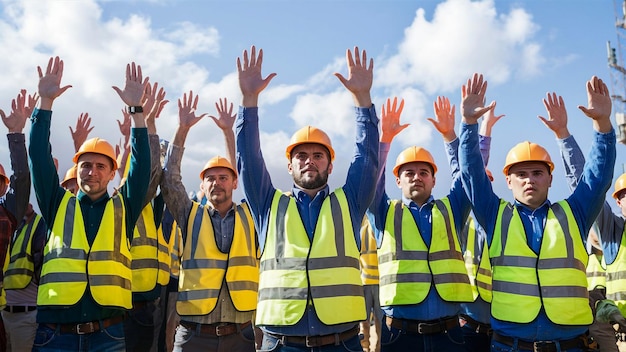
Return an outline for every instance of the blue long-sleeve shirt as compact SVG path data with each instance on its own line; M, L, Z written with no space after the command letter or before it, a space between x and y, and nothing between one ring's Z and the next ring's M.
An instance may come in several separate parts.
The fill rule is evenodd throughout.
M385 306L381 307L386 315L396 318L416 320L430 320L457 315L460 308L459 303L445 302L431 284L431 289L423 302L411 305ZM382 242L387 214L391 201L385 190L385 167L390 147L390 143L380 143L379 154L379 162L381 166L379 170L375 196L370 208L375 218L375 232L379 249ZM457 233L460 234L470 210L470 204L462 188L462 184L457 172L454 171L453 161L448 160L453 170L453 181L448 196ZM432 209L435 200L432 195L421 207L403 195L402 202L410 211L422 237L427 246L430 246L432 235ZM458 149L458 138L446 145L446 149Z
M566 200L570 206L579 227L582 238L585 242L588 231L599 212L611 182L616 155L615 144L615 131L607 133L594 132L592 146L589 158L590 162L586 163L578 186ZM476 218L486 231L488 244L491 245L496 221L498 214L500 199L493 191L489 180L481 168L471 167L482 162L478 144L478 124L462 124L461 129L459 155L463 185L472 204ZM566 326L556 324L550 321L542 308L536 319L526 325L502 321L492 318L492 328L500 334L531 341L570 339L582 334L587 330L587 326ZM526 232L528 244L537 254L540 248L547 212L550 204L548 200L536 209L531 209L516 200L514 204L519 213ZM514 306L507 309L516 309Z
M50 141L49 143L52 111L35 109L32 118L32 124L30 134L29 157L33 183L41 214L50 229L53 225L55 217L66 191L59 183L58 174L53 162ZM126 213L126 233L128 240L132 240L135 223L141 213L150 177L150 157L147 128L132 128L131 133L131 162L127 179L117 192L123 197ZM88 287L79 302L71 306L38 306L37 323L79 323L100 320L115 316L124 314L125 310L120 308L102 307L94 301ZM98 231L105 207L110 197L108 193L93 202L84 192L79 191L77 197L80 203L88 242L92 244Z
M258 231L259 248L263 252L270 219L270 209L275 190L261 153L258 120L258 107L240 107L236 123L237 167L244 186L244 191ZM372 198L375 182L375 175L378 168L378 141L379 137L378 122L374 105L369 108L355 108L356 118L356 141L354 157L348 170L346 182L342 187L347 199L351 216L353 234L358 246L360 246L360 227L363 217ZM330 326L323 324L318 318L312 305L308 305L303 317L294 326L263 326L263 330L276 334L302 336L311 336L331 334L345 331L353 327L355 323L341 324ZM312 199L294 185L292 191L301 218L308 235L312 238L322 202L329 193L328 186L323 189Z

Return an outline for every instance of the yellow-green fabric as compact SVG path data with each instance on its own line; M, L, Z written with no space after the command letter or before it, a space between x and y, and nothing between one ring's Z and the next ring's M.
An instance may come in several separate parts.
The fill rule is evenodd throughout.
M472 285L472 292L475 301L480 296L482 300L489 303L492 299L492 270L486 241L477 241L476 223L473 217L469 217L464 228L464 236L467 240L467 244L464 253L464 258L466 269Z
M270 223L276 226L269 226L264 251L261 258L261 267L256 321L257 325L291 326L297 323L302 317L307 306L311 302L320 321L327 325L361 321L366 319L365 305L359 267L359 250L355 238L355 230L352 226L348 204L343 190L339 188L329 194L323 201L312 240L308 236L298 211L295 199L279 191L275 192L270 210Z
M626 228L625 226L622 236L618 253L614 261L606 266L606 295L607 299L613 300L623 315L626 314Z
M603 255L591 254L587 265L586 272L588 285L587 286L588 290L590 291L599 286L606 287L606 279L607 273L606 264Z
M361 244L359 262L360 262L361 278L363 285L379 285L379 280L378 262L377 253L377 245L372 226L371 225L367 217L364 217L360 230L361 238Z
M165 285L169 282L170 260L167 243L164 240L161 226L157 227L154 218L154 212L152 204L148 203L143 209L135 225L133 236L131 243L132 271L133 276L132 283L132 292L148 292L155 288L157 283Z
M10 246L7 257L8 263L4 271L3 285L4 289L23 289L27 287L33 278L35 267L32 254L32 247L33 233L39 224L42 218L39 214L35 214L34 218L25 227L24 225Z

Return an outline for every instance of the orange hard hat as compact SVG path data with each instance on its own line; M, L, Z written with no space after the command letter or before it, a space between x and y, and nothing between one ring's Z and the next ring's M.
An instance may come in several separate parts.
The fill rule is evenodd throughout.
M71 180L77 178L77 165L75 164L67 170L65 174L65 176L61 184L62 187L65 187L66 183Z
M485 171L490 181L493 182L494 178L492 172L488 169L486 167Z
M0 176L3 180L6 185L9 185L10 181L8 176L7 176L5 171L2 165L0 163Z
M286 149L286 156L288 160L291 160L291 151L298 145L310 143L323 145L329 151L330 155L331 163L334 159L335 153L331 143L330 139L327 134L323 131L317 128L310 126L306 126L295 132L292 136L289 144Z
M208 170L212 168L222 167L231 170L234 174L236 178L237 176L237 172L230 162L226 158L219 156L215 156L206 163L203 169L200 174L200 179L204 181L204 173Z
M424 162L430 164L433 169L433 174L437 172L437 167L432 156L430 152L421 147L413 146L402 151L397 157L395 166L393 172L396 177L399 177L399 170L401 166L413 162Z
M619 192L626 189L626 173L625 173L621 175L620 175L616 181L615 184L614 193L613 191L612 197L616 199Z
M504 176L509 175L509 169L514 165L523 162L533 161L538 162L542 162L548 165L550 173L552 173L554 169L554 165L548 152L544 148L537 144L526 141L524 141L513 147L508 153L505 160L505 165L503 169Z
M91 153L100 154L105 156L111 159L113 166L113 170L117 170L118 166L116 159L116 154L114 149L110 143L103 139L96 137L88 140L83 143L73 158L74 163L77 164L80 156L87 153Z

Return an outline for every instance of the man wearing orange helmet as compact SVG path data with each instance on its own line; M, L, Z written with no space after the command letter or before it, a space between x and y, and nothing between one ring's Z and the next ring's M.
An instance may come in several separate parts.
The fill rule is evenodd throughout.
M509 151L503 171L515 199L514 203L506 202L494 194L489 181L482 167L483 162L478 148L477 119L494 106L483 107L487 84L479 74L474 74L462 88L462 122L459 155L464 188L472 204L477 221L485 228L493 270L492 303L492 350L507 351L557 350L566 351L582 351L587 349L586 331L593 318L588 302L587 281L585 268L588 258L584 245L589 230L600 209L611 179L615 162L615 133L610 121L611 99L606 85L595 76L587 82L588 107L578 106L592 120L595 132L592 145L590 162L586 163L578 186L567 199L556 203L549 203L548 190L551 185L554 165L546 149L534 143L526 142L519 143Z
M114 196L109 196L107 188L117 169L116 154L111 144L101 138L93 138L84 142L72 159L77 165L78 194L74 195L59 185L59 178L50 153L51 110L54 100L71 86L60 86L63 73L63 61L57 58L50 58L45 72L38 66L40 107L33 113L29 152L34 187L42 214L48 225L49 231L37 301L37 320L39 324L33 350L38 351L76 350L87 345L92 351L125 350L123 323L126 311L132 307L131 283L132 279L129 245L135 223L142 210L150 174L150 160L148 138L142 107L147 80L142 77L141 67L133 63L126 66L126 83L124 89L114 88L133 115L134 126L131 165L127 181Z
M436 182L437 166L430 152L422 147L412 146L403 150L397 157L393 171L396 183L401 192L401 200L391 200L385 190L384 167L380 167L375 197L370 208L375 217L377 239L379 243L380 301L385 315L382 334L382 351L402 351L412 349L423 351L433 348L443 350L457 350L463 343L462 332L459 325L459 302L468 302L473 299L471 286L462 256L459 236L470 210L470 204L461 187L461 182L457 171L447 196L437 200L431 194ZM384 166L393 138L408 125L399 123L404 101L398 106L395 98L392 105L389 99L382 113L382 131L378 161ZM447 148L456 150L454 126L454 108L446 97L439 97L434 104L436 119L429 119L443 136Z
M326 181L333 170L334 150L327 134L318 128L305 126L294 134L286 150L288 172L292 176L294 185L290 192L284 193L274 187L262 156L259 137L258 97L276 74L263 78L261 72L263 53L252 46L249 57L247 49L237 61L240 87L243 96L236 127L237 161L246 196L258 231L259 246L262 253L256 322L264 332L261 350L318 351L348 351L361 350L358 334L358 322L367 319L359 266L360 225L374 190L378 147L378 121L370 94L373 77L373 61L357 49L345 52L350 77L334 74L352 95L356 106L356 151L343 186L331 191Z
M190 200L181 179L180 169L186 138L190 128L208 114L195 115L199 97L190 92L179 100L179 124L173 139L168 148L162 188L166 204L181 229L183 242L178 299L176 305L180 320L175 336L174 349L182 351L255 351L255 341L252 321L256 307L258 280L258 259L254 224L246 203L237 204L233 202L233 192L238 186L237 172L230 161L235 157L233 104L221 99L216 105L218 117L211 116L224 134L229 159L219 156L210 159L199 174L201 191L206 194L207 204Z

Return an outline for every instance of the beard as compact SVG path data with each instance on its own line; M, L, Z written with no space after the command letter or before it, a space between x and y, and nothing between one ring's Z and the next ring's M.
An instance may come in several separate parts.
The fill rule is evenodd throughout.
M298 174L294 173L293 179L295 184L299 187L303 189L312 189L310 190L318 189L326 185L328 178L328 168L325 170L318 170L314 177L310 178L311 177L303 177L302 173Z

